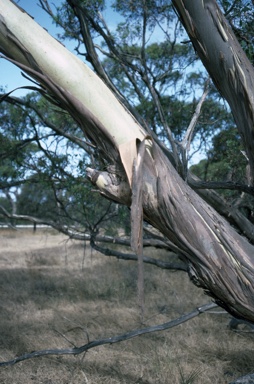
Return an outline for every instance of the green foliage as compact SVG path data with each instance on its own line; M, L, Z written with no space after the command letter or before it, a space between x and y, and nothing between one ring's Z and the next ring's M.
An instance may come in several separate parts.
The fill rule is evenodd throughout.
M146 32L150 37L158 25L166 25L174 20L175 16L171 2L166 0L158 1L154 0L144 1L140 0L136 1L121 0L117 0L112 5L113 9L123 17L124 21L119 23L117 28L116 41L122 45L135 45L140 46L144 30L144 21L146 24Z
M27 166L32 160L38 150L38 148L33 141L33 132L27 130L27 124L29 120L28 113L20 108L10 104L2 103L0 106L0 116L1 120L0 135L0 157L1 161L0 166L0 183L14 182L25 177Z
M220 2L225 12L226 16L236 35L241 45L252 64L254 64L254 38L253 29L254 9L253 0L221 0Z
M167 20L168 21L173 20L175 16L174 13L172 3L167 0L149 0L144 2L143 0L132 1L126 0L115 0L111 6L126 19L126 26L127 24L131 27L136 26L138 31L138 27L142 24L144 13L146 13L146 18L147 18L150 29L154 28L157 23ZM133 22L133 26L129 24Z
M16 213L22 215L29 215L47 221L53 222L60 227L68 226L73 227L77 226L83 231L97 232L99 228L105 230L109 234L116 234L119 228L129 230L129 213L125 207L117 208L116 205L102 198L97 192L93 191L91 185L85 178L85 170L90 161L84 149L78 146L77 138L83 139L83 133L73 120L64 112L58 108L53 106L46 100L37 94L32 93L21 99L18 105L4 102L0 104L0 111L2 119L2 125L0 129L0 139L1 143L0 152L1 161L0 170L0 188L7 191L16 187L15 200ZM8 199L2 197L2 205L8 212L12 213L12 207ZM75 142L64 137L66 133L70 137L75 138Z
M0 196L0 206L1 206L8 211L11 211L12 208L10 200L5 196L1 195L3 196Z
M28 182L21 187L21 191L18 197L17 202L17 212L20 214L29 215L43 219L47 219L51 220L56 218L57 214L57 203L54 197L54 192L46 182L40 179L39 183Z
M58 38L62 40L66 39L74 39L77 41L82 39L79 24L74 9L69 5L67 1L64 1L61 5L56 7L56 13L50 13L56 25L59 25L63 27L64 32L58 34ZM91 16L93 18L98 20L99 18L98 12L102 12L105 8L105 0L79 0L75 2L77 7L81 7L87 11Z
M229 181L243 184L247 184L246 175L246 171L247 161L243 153L243 148L240 136L237 131L236 128L232 126L225 130L221 130L212 140L212 146L208 153L207 159L201 161L197 164L191 167L191 171L204 181ZM240 195L240 191L228 191L222 190L219 192L228 198L235 198Z

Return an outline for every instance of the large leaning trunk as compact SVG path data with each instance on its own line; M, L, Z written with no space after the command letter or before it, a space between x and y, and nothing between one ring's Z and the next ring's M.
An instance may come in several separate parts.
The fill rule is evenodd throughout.
M245 238L241 236L212 208L197 195L178 174L165 153L152 140L111 93L99 78L95 75L81 62L53 39L28 16L17 8L8 0L2 0L0 4L0 49L9 58L38 81L57 99L63 108L67 109L79 123L87 137L98 146L103 156L122 172L99 172L89 169L88 173L93 182L100 188L103 194L126 205L131 205L132 195L132 180L133 162L143 161L142 199L144 218L157 228L172 242L172 246L179 252L188 264L191 278L199 286L203 288L222 306L234 315L254 322L254 248ZM207 4L212 2L197 0L193 3ZM183 1L175 1L176 5L183 7ZM249 122L251 114L246 110L246 118ZM146 143L146 149L143 157L141 149Z

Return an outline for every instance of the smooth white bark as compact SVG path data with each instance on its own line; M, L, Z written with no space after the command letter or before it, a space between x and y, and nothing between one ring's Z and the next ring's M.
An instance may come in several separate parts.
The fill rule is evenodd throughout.
M84 104L89 111L100 120L101 123L111 135L117 148L118 147L128 142L133 142L136 138L143 139L145 135L144 131L135 121L132 116L120 103L113 94L98 76L94 74L91 69L78 58L70 52L60 43L51 36L28 15L8 0L0 0L0 51L8 53L9 57L31 68L36 69L35 67L50 78L50 80L70 93L77 99Z

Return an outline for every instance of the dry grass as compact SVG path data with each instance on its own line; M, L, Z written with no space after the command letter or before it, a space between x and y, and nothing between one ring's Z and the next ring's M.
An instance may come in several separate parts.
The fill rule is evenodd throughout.
M87 342L87 334L90 340L118 334L140 327L138 311L136 305L136 263L121 261L90 253L89 248L84 256L83 244L66 240L65 236L49 232L39 231L34 235L29 232L13 232L4 230L0 232L0 287L1 291L0 312L0 361L10 359L14 356L35 350L47 348L63 348L70 347L72 343L78 346ZM235 378L254 370L253 335L248 333L234 333L227 328L229 316L205 314L180 326L164 332L151 334L110 346L102 346L89 351L85 356L71 357L46 357L23 362L14 366L0 369L0 383L12 384L25 383L62 384L133 383L152 384L156 383L191 384L229 383ZM173 273L150 266L145 266L146 290L146 303L145 326L165 322L191 310L197 306L205 303L210 300L189 282L187 276L181 272Z

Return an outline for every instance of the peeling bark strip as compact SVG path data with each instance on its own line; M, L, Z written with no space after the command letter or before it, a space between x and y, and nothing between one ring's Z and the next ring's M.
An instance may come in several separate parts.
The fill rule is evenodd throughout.
M197 286L201 287L221 306L236 317L244 318L254 323L254 247L243 237L238 234L231 225L190 188L178 174L168 159L154 141L152 151L145 151L143 167L143 214L145 219L164 234L174 245L175 251L181 254L188 265L190 278ZM125 202L129 199L130 190L126 189Z
M185 256L188 263L190 276L195 284L205 289L205 291L215 299L217 303L235 316L244 318L254 322L254 248L245 238L240 236L215 210L204 202L179 176L176 171L161 150L154 143L153 154L153 165L145 162L144 173L144 186L149 178L151 180L152 167L157 170L158 177L153 183L153 193L147 191L145 187L143 200L144 218L160 230Z
M172 0L174 5L178 12L181 20L192 42L194 47L217 88L230 105L235 120L239 131L242 137L249 161L251 172L251 177L250 184L253 185L254 181L254 69L242 49L226 19L220 9L215 0L197 0L193 1L185 0Z
M143 197L142 199L143 191L143 165L145 152L146 146L145 148L146 138L142 142L137 144L137 157L133 162L132 185L132 192L131 215L131 246L133 250L137 256L138 260L138 299L140 308L141 316L141 320L143 320L144 312L144 278L143 255Z

